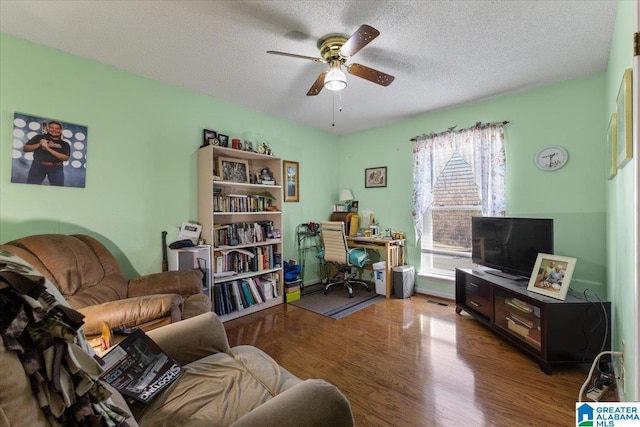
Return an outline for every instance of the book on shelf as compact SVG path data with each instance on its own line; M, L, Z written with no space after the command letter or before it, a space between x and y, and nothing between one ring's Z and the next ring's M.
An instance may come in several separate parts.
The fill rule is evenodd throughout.
M279 277L276 275L269 275L267 276L262 276L262 278L261 279L265 287L270 286L272 290L272 294L273 298L279 297L280 293L278 287L278 283L279 285L277 278Z
M241 293L238 281L235 280L231 282L232 290L232 295L235 302L235 306L237 311L240 311L244 309L244 305L240 294Z
M246 308L250 307L249 301L247 300L242 287L242 282L238 282L237 285L238 286L239 294L243 307Z
M505 304L520 311L524 313L532 313L534 312L533 307L529 304L518 299L514 298L510 298L505 300Z
M261 295L257 288L255 281L251 278L246 278L247 282L252 295L256 304L260 304L260 303L264 302Z
M530 330L528 335L525 338L528 342L539 348L541 347L541 335L540 330L534 328Z
M509 317L506 318L507 321L508 329L514 332L523 337L525 337L529 335L530 328L527 327L517 323L512 319Z
M231 283L229 282L224 282L222 283L223 295L223 302L225 310L226 313L230 313L234 311L232 300Z
M249 288L249 286L246 280L242 280L241 283L241 289L249 306L254 305L255 303L254 298L253 300L252 294Z
M509 317L515 322L520 324L529 328L533 328L535 326L535 322L533 318L532 319L524 318L516 313L510 313Z
M258 277L254 277L253 280L259 293L261 298L263 301L267 301L267 298L265 294L263 285L262 285L261 281Z
M215 283L213 291L214 291L214 312L219 316L225 315L225 308L223 302L222 283Z
M168 386L181 376L184 371L182 367L166 353L150 338L140 329L134 329L131 334L101 357L98 360L104 371L99 377L129 398L141 402L149 402Z
M265 297L265 301L273 298L273 289L269 280L265 281L264 279L260 279L256 278L256 283L262 291Z

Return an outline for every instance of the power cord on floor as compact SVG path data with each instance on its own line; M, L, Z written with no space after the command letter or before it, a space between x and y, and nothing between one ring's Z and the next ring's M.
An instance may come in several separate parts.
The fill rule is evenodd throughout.
M588 375L580 390L578 398L578 402L582 402L582 398L589 383L592 377L594 371L599 362L600 358L605 355L611 355L615 357L622 357L624 353L615 351L603 351L597 355L593 362ZM604 387L609 387L612 381L609 377L609 384L606 384L607 380L600 374L594 383L594 387L599 387L599 391L605 390Z

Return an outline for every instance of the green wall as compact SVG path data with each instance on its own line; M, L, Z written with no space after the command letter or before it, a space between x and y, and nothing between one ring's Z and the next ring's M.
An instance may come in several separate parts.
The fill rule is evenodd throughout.
M606 125L604 117L605 74L600 74L473 104L469 104L391 125L341 137L339 146L341 163L340 187L352 187L360 208L373 210L384 228L390 227L407 233L410 264L420 266L420 250L414 236L411 214L412 176L413 171L411 138L422 133L440 132L454 125L464 129L477 122L510 121L505 130L507 165L507 214L511 216L549 217L554 219L556 254L578 258L571 287L580 292L588 287L603 299L607 297L605 258L605 170L603 137ZM563 145L569 152L569 162L560 170L545 173L535 167L533 159L538 150L549 145ZM388 166L388 184L386 188L365 189L363 181L364 167ZM453 296L454 287L452 282L419 277L418 287L431 293Z
M625 375L627 382L624 392L625 400L637 400L639 396L633 396L632 378L638 378L638 344L635 340L635 332L638 325L636 301L634 294L634 285L638 286L636 279L636 242L633 235L638 217L633 195L637 192L634 175L637 162L635 159L618 172L615 178L606 182L607 232L607 254L609 298L614 301L612 326L613 350L620 351L625 342ZM606 78L606 90L604 118L608 122L612 113L616 111L616 100L625 69L632 68L633 49L632 45L633 25L633 3L629 1L619 1ZM620 359L616 359L619 373ZM638 153L633 155L637 159Z
M300 203L284 203L285 259L296 258L294 231L297 224L327 211L337 197L338 177L329 167L337 155L337 141L334 136L226 102L142 77L59 51L2 34L0 38L0 197L0 243L30 234L49 233L86 233L98 238L113 252L128 276L159 271L161 264L161 230L167 230L170 241L176 237L177 229L185 220L197 220L197 152L204 128L216 130L232 137L270 143L277 157L300 162ZM86 189L66 188L11 183L12 124L14 111L71 122L88 126ZM43 68L32 64L47 64Z

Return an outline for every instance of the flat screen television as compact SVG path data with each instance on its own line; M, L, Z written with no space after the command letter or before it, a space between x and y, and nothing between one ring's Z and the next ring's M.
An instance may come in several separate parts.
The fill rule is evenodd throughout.
M472 217L472 262L498 271L489 270L486 272L513 279L529 278L535 265L538 253L546 253L553 254L554 246L553 219L535 218L493 217Z

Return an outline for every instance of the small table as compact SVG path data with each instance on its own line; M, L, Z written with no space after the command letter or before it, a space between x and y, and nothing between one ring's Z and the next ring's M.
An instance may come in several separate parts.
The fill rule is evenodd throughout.
M404 264L405 256L405 247L406 239L397 239L373 237L346 237L349 248L362 248L368 250L375 250L380 252L384 255L386 263L385 279L386 283L386 298L390 298L392 293L392 268ZM368 265L363 268L372 269L372 265Z

